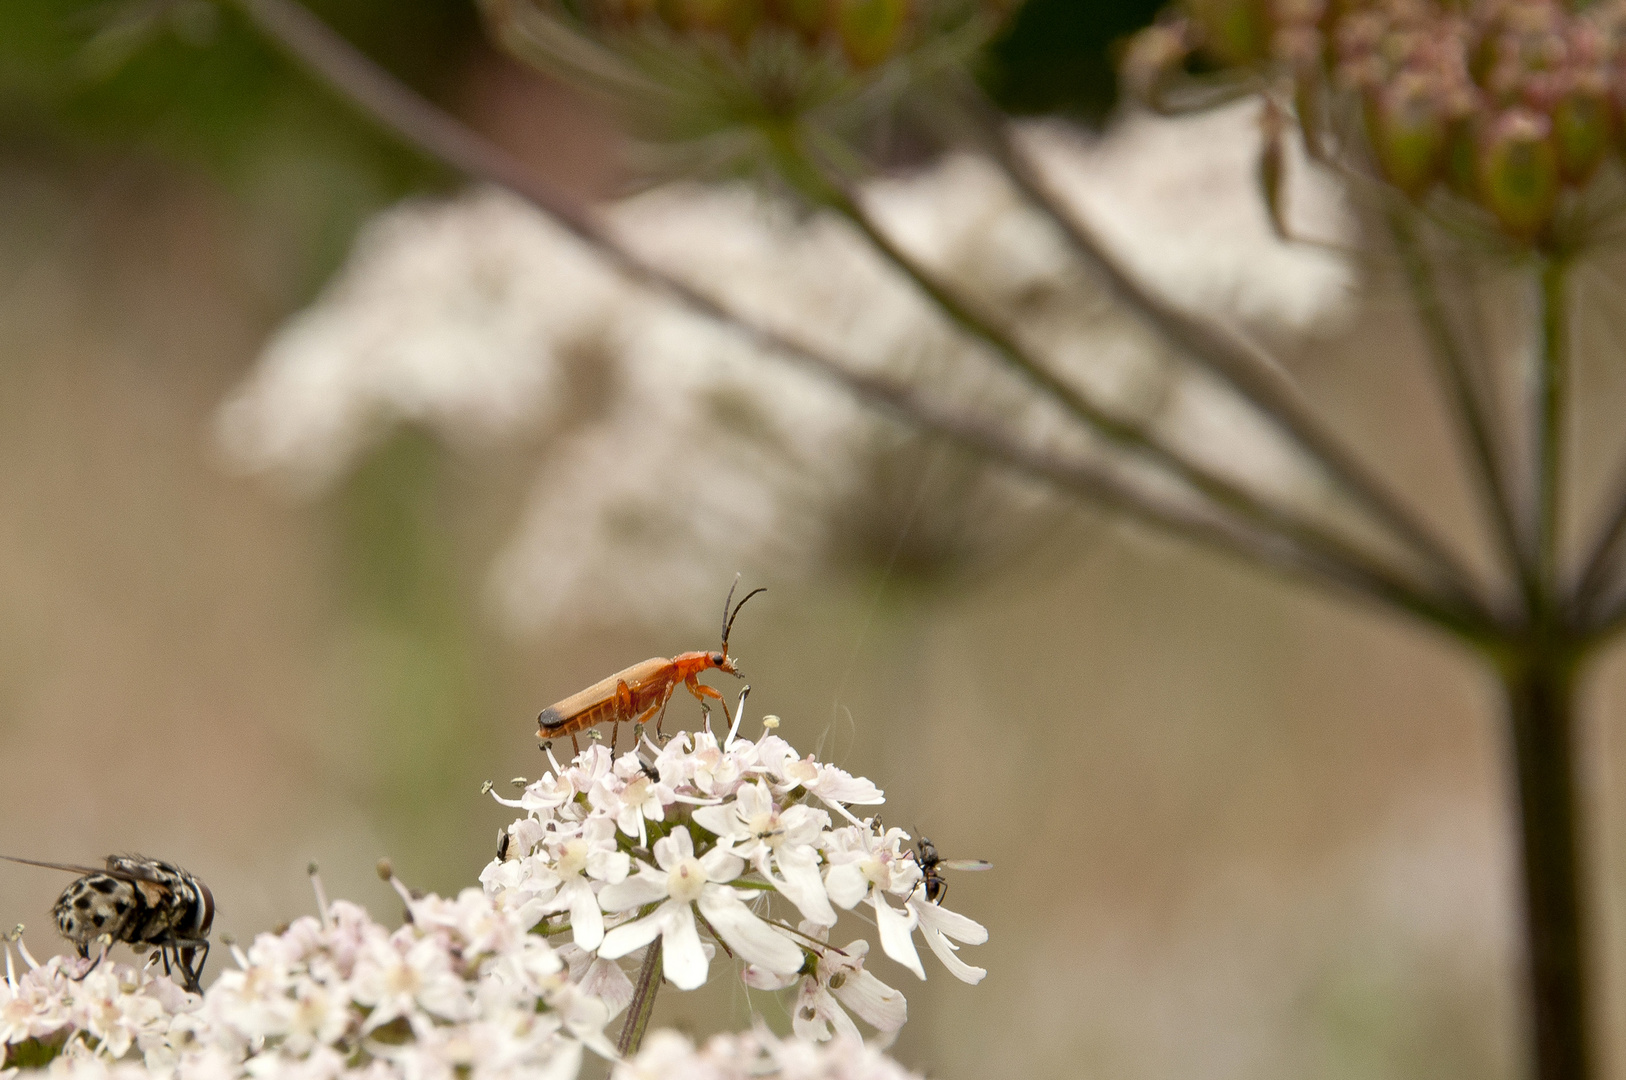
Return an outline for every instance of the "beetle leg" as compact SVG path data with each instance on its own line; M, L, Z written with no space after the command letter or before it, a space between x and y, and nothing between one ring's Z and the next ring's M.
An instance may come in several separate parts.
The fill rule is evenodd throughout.
M644 726L650 717L661 707L661 703L656 703L635 716L631 718L634 725L633 750L636 753L644 732Z
M692 675L683 681L688 691L704 704L707 697L713 699L724 702L723 694L708 685L699 683L696 675Z
M657 739L664 744L664 738L662 728L665 712L675 688L675 683L668 683L661 696L659 714L656 721L657 729Z
M576 756L579 756L581 752L578 738L576 733L572 732L570 736L572 740L573 751Z
M631 718L634 710L634 702L630 688L625 680L618 680L615 697L615 711L612 725L611 752L613 757L618 739L619 725L623 718Z

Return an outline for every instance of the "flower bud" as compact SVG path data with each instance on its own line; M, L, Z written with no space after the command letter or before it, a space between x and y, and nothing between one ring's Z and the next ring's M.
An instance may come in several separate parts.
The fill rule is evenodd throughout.
M1553 136L1559 172L1565 181L1579 186L1587 181L1601 162L1613 135L1613 120L1608 103L1601 95L1578 91L1567 96L1558 103L1552 114Z
M828 30L832 19L832 0L774 0L772 11L779 21L789 26L809 40L815 40Z
M656 13L656 0L599 0L593 6L592 13L595 20L613 26L631 26Z
M762 0L658 0L657 9L665 21L680 33L709 32L721 34L742 47L763 16Z
M1272 40L1274 24L1263 0L1190 0L1189 9L1194 20L1200 26L1204 47L1222 62L1234 64L1254 64L1267 58Z
M1410 198L1419 198L1430 189L1440 174L1446 141L1446 125L1420 79L1403 75L1377 94L1368 96L1366 114L1369 137L1385 177Z
M1532 239L1549 219L1560 188L1558 157L1552 138L1552 125L1545 116L1523 109L1511 109L1485 127L1478 154L1478 171L1481 200L1511 234L1522 239Z
M843 52L854 66L862 69L875 66L891 56L899 44L909 13L909 0L835 0L837 29Z

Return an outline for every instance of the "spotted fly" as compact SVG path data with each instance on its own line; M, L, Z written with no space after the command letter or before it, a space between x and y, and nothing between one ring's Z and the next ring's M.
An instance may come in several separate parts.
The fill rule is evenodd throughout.
M216 909L211 892L200 880L171 863L138 856L109 855L104 869L4 856L9 861L64 871L79 875L61 894L50 911L60 932L86 959L97 940L158 948L168 975L173 964L188 992L201 992L200 979L209 949L208 938Z

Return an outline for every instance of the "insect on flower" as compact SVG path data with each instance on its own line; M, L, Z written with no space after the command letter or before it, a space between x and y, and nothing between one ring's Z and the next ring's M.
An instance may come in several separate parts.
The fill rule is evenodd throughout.
M99 939L137 946L157 946L168 975L173 961L188 992L201 993L200 978L209 950L208 938L216 908L210 890L200 880L171 863L138 856L109 855L105 869L4 856L9 861L75 873L81 875L62 892L51 911L60 933L75 945L80 956L88 959L90 946Z
M658 734L666 707L677 686L682 683L706 708L706 699L724 700L718 691L697 681L700 674L712 668L742 678L727 650L732 625L743 605L766 588L753 589L730 611L734 590L732 586L725 601L721 647L718 651L687 652L670 659L652 658L627 668L543 710L539 716L539 738L548 739L569 734L575 744L576 733L606 722L613 722L611 744L613 748L621 721L642 725L655 714Z
M930 839L922 836L917 841L917 851L909 853L921 868L924 891L928 902L940 904L947 891L948 884L940 875L939 870L976 871L992 869L993 864L985 860L947 860L940 857Z

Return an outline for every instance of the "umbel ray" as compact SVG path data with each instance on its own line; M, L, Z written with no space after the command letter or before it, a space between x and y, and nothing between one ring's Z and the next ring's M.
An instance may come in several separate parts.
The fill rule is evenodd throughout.
M546 740L569 734L577 750L576 733L606 722L614 723L610 746L614 746L621 722L628 721L640 726L655 716L658 735L667 704L680 683L706 708L706 698L723 701L722 693L697 681L700 674L712 668L742 678L727 650L733 622L746 602L767 589L761 587L748 593L737 605L730 607L738 578L725 599L720 650L687 652L672 658L652 658L622 670L544 709L539 716L539 738Z
M79 876L65 888L50 911L61 934L75 946L80 957L88 959L92 945L103 939L107 946L119 941L134 947L156 947L163 961L166 975L177 969L187 991L201 993L200 979L209 951L208 938L216 910L212 894L204 882L173 864L140 856L109 855L103 868L4 856L9 861L68 872Z

